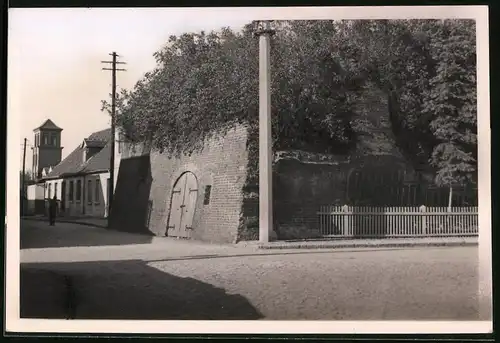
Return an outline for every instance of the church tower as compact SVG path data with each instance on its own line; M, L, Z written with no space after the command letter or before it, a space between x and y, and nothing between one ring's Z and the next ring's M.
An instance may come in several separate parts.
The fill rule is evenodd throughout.
M34 137L33 160L32 170L36 180L40 179L42 175L42 170L45 168L53 167L60 163L62 158L61 135L62 129L57 126L49 119L40 126L34 129Z

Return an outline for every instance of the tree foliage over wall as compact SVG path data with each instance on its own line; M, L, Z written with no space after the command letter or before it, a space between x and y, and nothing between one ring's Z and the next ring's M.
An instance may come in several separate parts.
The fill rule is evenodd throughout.
M433 59L437 61L434 73L429 81L430 85L424 92L424 112L430 119L430 129L437 141L432 152L431 161L437 168L437 183L442 184L463 184L472 179L477 179L477 104L476 81L476 55L475 32L472 25L461 25L457 22L449 21L432 32L431 50Z
M474 179L477 155L475 22L463 20L361 20L357 21L300 21L278 22L277 34L272 38L272 106L273 144L275 149L299 149L330 153L347 153L355 147L357 139L354 110L358 96L367 83L375 85L387 96L392 127L399 148L415 166L432 166L437 169L437 183L444 184ZM134 89L121 91L117 101L117 124L123 128L128 139L135 141L151 141L154 147L173 155L192 152L202 145L205 139L236 122L249 124L255 137L258 125L258 42L249 23L240 33L225 27L218 32L187 33L178 37L174 36L154 55L158 66L137 83Z
M34 183L35 181L31 172L27 171L24 174L24 179L25 185L30 185ZM21 171L19 173L20 181L20 185L22 188L23 176L23 172Z

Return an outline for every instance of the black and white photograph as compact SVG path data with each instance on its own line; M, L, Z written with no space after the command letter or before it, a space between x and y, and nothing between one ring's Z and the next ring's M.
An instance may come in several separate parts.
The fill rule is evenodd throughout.
M6 331L23 332L156 333L491 333L492 314L488 8L484 6L363 7L47 8L10 8L8 20L8 147L6 239L7 243Z

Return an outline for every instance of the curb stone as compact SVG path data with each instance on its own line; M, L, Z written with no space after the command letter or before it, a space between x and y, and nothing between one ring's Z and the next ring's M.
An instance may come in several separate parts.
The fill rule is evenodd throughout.
M304 243L294 243L262 244L258 245L258 249L264 249L268 250L277 249L330 249L337 248L335 249L354 248L385 248L389 247L393 248L398 247L441 247L445 246L449 247L458 246L477 246L479 242L475 241L447 242L404 242L398 243L394 242L382 243L341 243L327 243L327 242L318 244Z

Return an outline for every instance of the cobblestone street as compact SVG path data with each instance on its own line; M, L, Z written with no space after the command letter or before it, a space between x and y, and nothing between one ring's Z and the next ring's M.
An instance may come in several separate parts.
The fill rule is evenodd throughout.
M478 247L458 247L386 249L258 250L252 247L226 246L166 239L149 242L135 242L131 235L94 228L59 224L54 229L31 223L23 228L29 236L38 229L48 244L55 239L60 243L54 248L23 249L21 253L22 271L22 313L27 316L65 317L67 301L63 301L66 293L51 286L52 295L44 294L44 287L32 287L34 280L41 282L40 271L47 273L45 280L54 280L54 275L70 277L73 287L74 319L212 319L347 320L455 320L478 320L477 290L478 286ZM87 235L87 246L64 246L63 242L71 243L71 235ZM110 245L110 237L121 241L123 245ZM43 297L45 314L36 306ZM50 297L54 298L51 307L59 307L50 309Z

